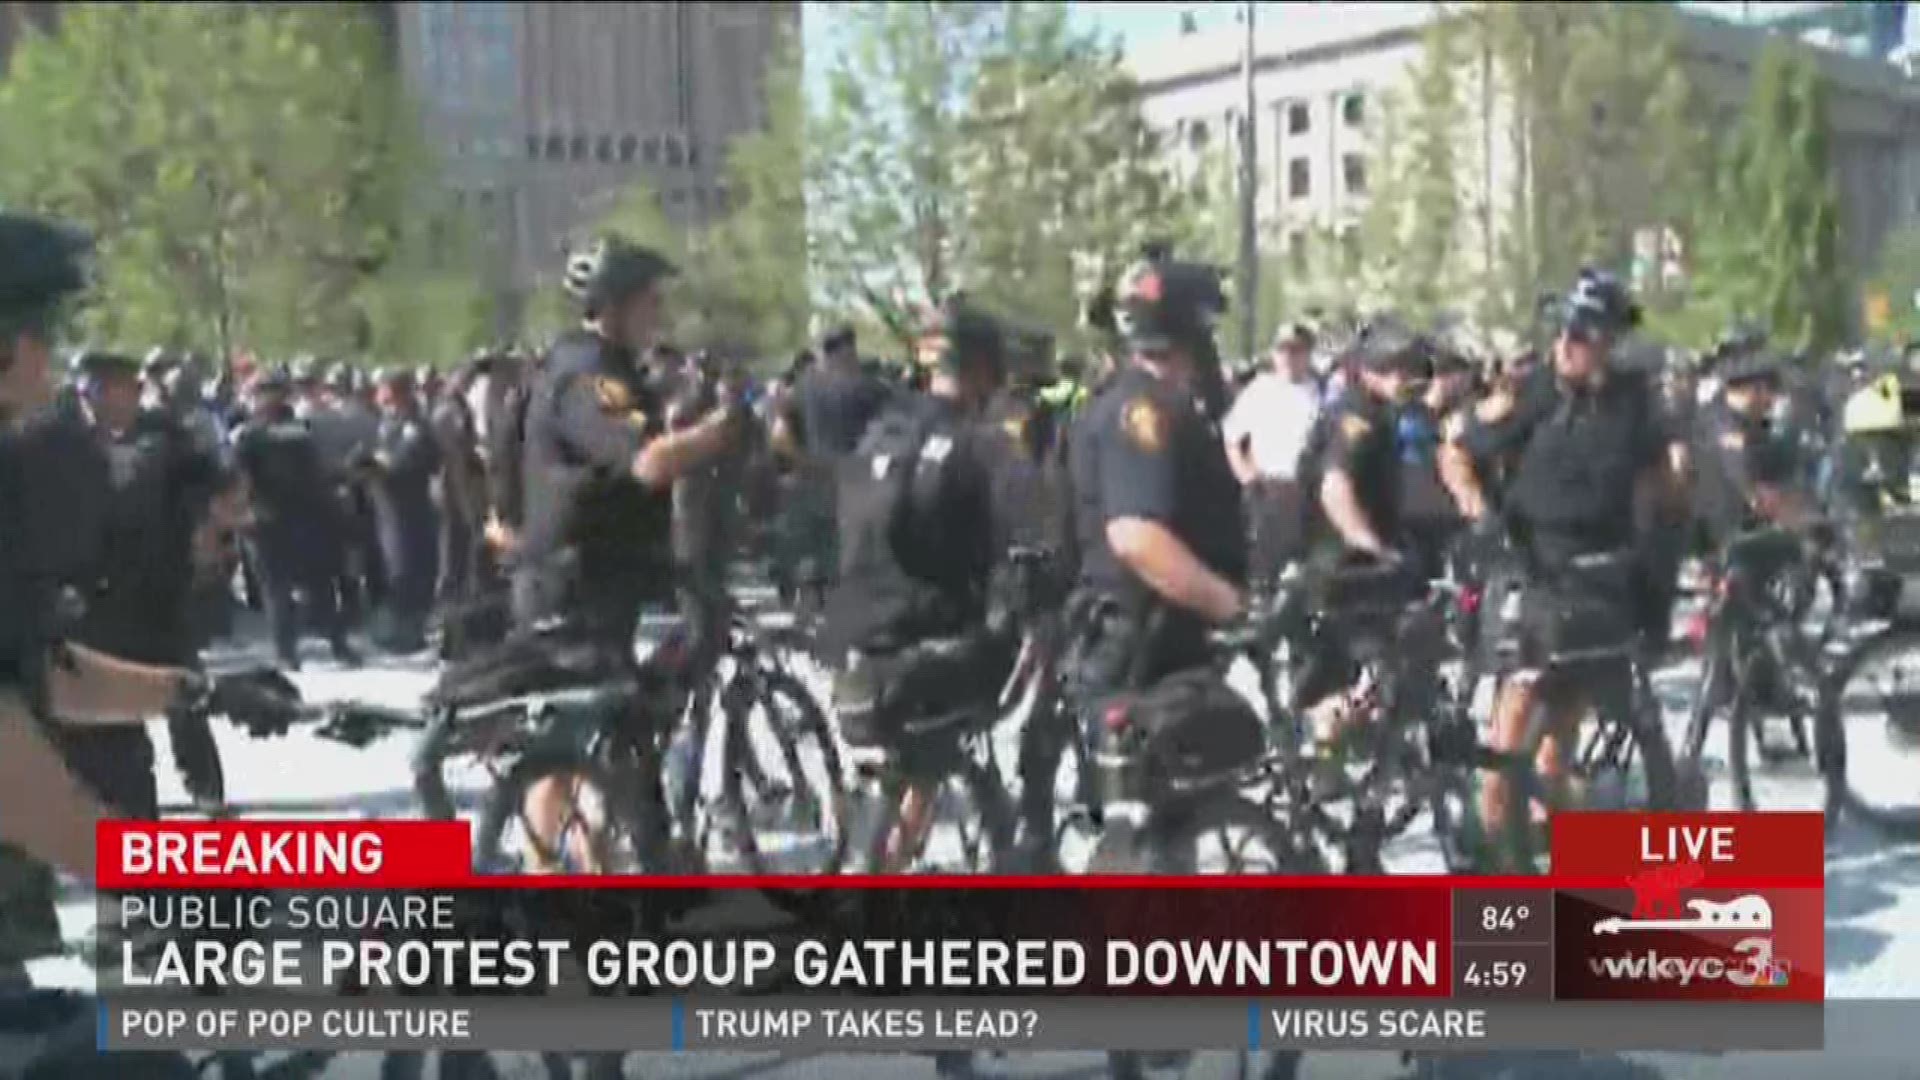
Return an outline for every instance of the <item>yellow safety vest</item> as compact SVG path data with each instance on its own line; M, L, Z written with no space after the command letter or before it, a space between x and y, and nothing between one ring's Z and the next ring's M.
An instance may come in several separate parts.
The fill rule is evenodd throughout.
M1848 434L1882 433L1900 430L1904 426L1899 375L1888 373L1860 388L1847 399L1843 411L1843 430Z

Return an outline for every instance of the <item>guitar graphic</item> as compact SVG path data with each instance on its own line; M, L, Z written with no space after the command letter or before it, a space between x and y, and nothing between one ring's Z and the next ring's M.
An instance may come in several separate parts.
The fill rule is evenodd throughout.
M1609 935L1631 930L1766 931L1772 930L1772 913L1770 905L1763 896L1746 895L1724 903L1703 899L1688 900L1686 906L1696 912L1693 918L1647 919L1612 917L1599 921L1594 928L1595 935Z

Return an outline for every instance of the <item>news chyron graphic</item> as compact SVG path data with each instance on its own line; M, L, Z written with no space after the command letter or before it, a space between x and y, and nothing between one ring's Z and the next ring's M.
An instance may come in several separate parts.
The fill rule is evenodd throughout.
M477 876L465 822L114 823L101 826L101 935L111 959L102 977L101 1045L107 1050L318 1051L510 1050L567 1053L654 1051L1194 1050L1817 1049L1822 1042L1821 825L1818 815L1577 815L1555 821L1553 875L1540 878L841 877L826 891L813 879Z

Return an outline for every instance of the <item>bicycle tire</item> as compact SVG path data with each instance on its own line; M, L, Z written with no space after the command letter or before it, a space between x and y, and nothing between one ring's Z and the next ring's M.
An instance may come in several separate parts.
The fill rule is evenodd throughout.
M795 708L792 723L776 724L773 732L781 744L782 756L790 767L796 761L795 738L812 743L827 771L827 790L819 793L827 804L820 808L834 825L833 849L826 865L816 872L823 875L838 874L844 867L850 847L848 832L851 808L838 742L822 707L802 682L782 669L761 672L755 704L771 715L770 700L783 697ZM768 860L748 814L746 755L753 753L752 733L748 728L750 709L731 710L724 735L723 761L725 768L724 791L728 813L736 818L738 849L750 873L763 875L782 872ZM764 889L774 899L798 900L812 894L813 890Z
M1920 650L1920 626L1894 624L1855 643L1834 665L1820 696L1820 712L1815 727L1816 756L1827 786L1829 807L1837 806L1843 814L1858 818L1879 831L1899 839L1909 839L1920 829L1920 805L1897 807L1882 806L1864 797L1847 779L1848 750L1844 719L1845 691L1853 676L1872 658Z
M1014 852L1015 822L1010 799L993 771L969 755L958 769L934 783L937 800L948 783L958 783L967 793L969 804L976 811L982 839L989 845L984 863L975 867L976 872L996 872L1010 865ZM898 822L904 797L910 785L930 783L926 778L892 772L883 785L878 815L872 833L864 847L862 869L876 873L912 873L911 867L889 867L886 848ZM940 824L937 815L929 830ZM916 854L916 862L924 856L924 850Z
M520 759L496 782L489 794L474 831L474 854L477 865L485 872L505 864L500 846L507 824L518 817L529 787L542 780L559 777L581 777L606 793L609 818L624 836L593 838L603 857L617 848L634 861L636 873L658 873L667 871L665 852L657 849L655 838L639 788L597 758L575 750L553 748L536 751Z

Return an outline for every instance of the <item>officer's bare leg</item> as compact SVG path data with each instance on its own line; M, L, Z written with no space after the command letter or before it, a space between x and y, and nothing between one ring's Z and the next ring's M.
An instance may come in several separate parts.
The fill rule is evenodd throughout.
M597 872L585 823L577 820L581 781L579 777L548 777L528 786L522 806L522 819L532 844L535 863L530 869L536 873L556 873L561 871L560 847L563 842L570 846L566 856L574 863L575 872L588 873Z
M57 749L45 737L23 702L12 694L0 693L0 839L16 845L33 857L90 882L95 878L95 824L109 814L105 806L70 772Z
M1499 690L1494 706L1488 744L1496 751L1512 753L1523 749L1530 717L1538 700L1538 673L1524 672L1511 676ZM1490 836L1504 828L1508 820L1509 804L1513 795L1509 778L1503 770L1484 771L1481 777L1480 806L1482 821Z

